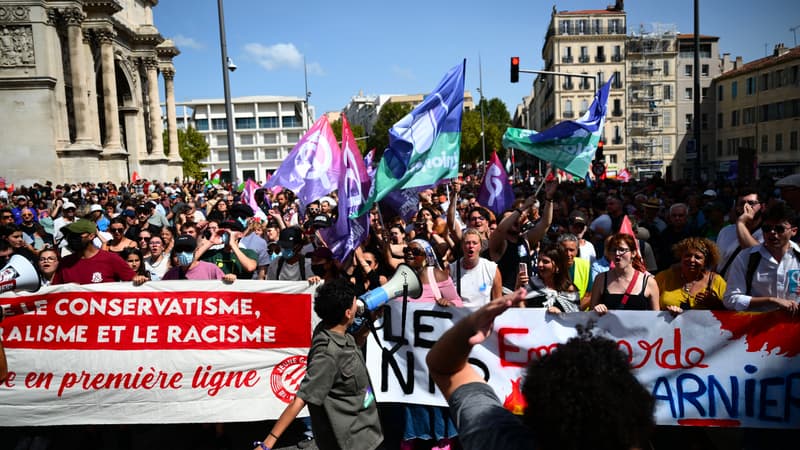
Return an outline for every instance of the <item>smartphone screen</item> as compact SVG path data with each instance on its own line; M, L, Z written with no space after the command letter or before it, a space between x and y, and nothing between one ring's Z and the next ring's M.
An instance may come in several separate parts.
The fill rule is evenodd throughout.
M527 264L523 262L520 262L519 265L519 272L525 275L526 276L528 275L528 271Z

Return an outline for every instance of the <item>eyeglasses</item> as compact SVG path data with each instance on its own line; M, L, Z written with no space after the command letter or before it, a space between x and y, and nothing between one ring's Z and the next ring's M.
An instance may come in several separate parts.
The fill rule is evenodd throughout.
M111 229L110 227L110 232L113 233L120 233L124 232L124 228L120 228L112 227Z
M742 206L745 204L747 204L751 206L755 206L760 204L761 202L757 200L747 200L749 201L744 201L740 203L740 206Z
M631 249L629 248L614 248L610 249L611 252L617 255L623 255L631 251Z
M144 237L140 236L139 239L139 241L144 241L149 242L151 239L151 237Z
M425 251L419 248L415 247L406 247L402 250L404 254L410 254L417 257L421 256L425 256Z
M57 261L57 258L55 257L40 257L39 260L41 262L53 262Z
M2 215L0 218L5 219L11 219L14 217L11 215Z
M781 234L788 230L789 230L794 227L786 227L782 225L771 225L765 224L761 226L761 229L765 234L774 231L778 234Z
M480 215L477 216L473 216L469 217L469 220L472 221L484 221L487 219Z

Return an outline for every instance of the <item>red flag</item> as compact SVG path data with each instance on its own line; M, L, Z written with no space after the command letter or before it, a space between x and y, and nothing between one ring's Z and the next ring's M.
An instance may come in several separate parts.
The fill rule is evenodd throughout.
M628 234L633 237L636 247L637 253L641 254L641 248L640 250L637 237L632 228L632 224L627 215L625 215L620 226L620 233Z
M630 180L631 176L629 172L626 168L624 168L618 173L617 178L623 181L623 182L627 182Z
M134 183L138 181L139 179L139 175L137 171L134 171L131 177L131 182Z

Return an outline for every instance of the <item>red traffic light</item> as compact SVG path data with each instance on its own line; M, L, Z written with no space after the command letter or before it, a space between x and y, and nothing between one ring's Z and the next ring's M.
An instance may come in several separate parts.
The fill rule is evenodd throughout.
M519 80L519 57L515 56L511 57L511 61L510 80L513 83L517 83Z

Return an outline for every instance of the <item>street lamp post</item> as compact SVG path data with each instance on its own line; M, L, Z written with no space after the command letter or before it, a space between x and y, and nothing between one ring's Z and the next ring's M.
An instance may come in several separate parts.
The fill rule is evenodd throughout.
M485 135L484 112L484 101L482 86L482 70L481 61L479 55L479 81L480 87L477 89L480 96L480 104L481 130L482 152L483 170L485 174L486 168L486 156Z
M220 38L222 69L223 74L226 118L228 156L229 162L230 182L236 187L237 176L237 171L236 158L234 142L234 130L233 132L234 120L231 99L229 77L228 71L236 67L231 64L227 54L226 41L224 23L223 0L217 0Z

